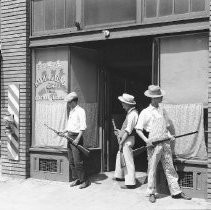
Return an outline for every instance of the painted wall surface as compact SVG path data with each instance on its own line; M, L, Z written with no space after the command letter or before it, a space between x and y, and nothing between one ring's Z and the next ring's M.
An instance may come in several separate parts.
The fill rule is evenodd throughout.
M160 56L160 83L162 88L166 91L166 95L164 98L165 103L179 104L192 103L204 103L204 105L208 105L208 58L209 54L208 47L208 34L206 33L204 34L190 35L169 37L161 39Z

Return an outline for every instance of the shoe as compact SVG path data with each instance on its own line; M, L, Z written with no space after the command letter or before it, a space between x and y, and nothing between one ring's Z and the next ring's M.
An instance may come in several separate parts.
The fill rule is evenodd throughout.
M75 186L80 185L80 181L81 180L77 179L71 183L70 186L70 187L74 187Z
M120 187L122 188L120 189L135 189L137 187L134 185L125 185Z
M123 178L117 178L113 177L112 180L115 181L125 181L125 179Z
M156 202L156 198L155 194L150 194L149 196L149 200L151 203L155 203Z
M92 183L88 180L87 180L83 182L82 182L80 186L79 185L79 189L82 189L87 187Z
M172 198L176 199L180 199L191 200L192 198L186 195L182 192L182 193L177 194L172 196Z

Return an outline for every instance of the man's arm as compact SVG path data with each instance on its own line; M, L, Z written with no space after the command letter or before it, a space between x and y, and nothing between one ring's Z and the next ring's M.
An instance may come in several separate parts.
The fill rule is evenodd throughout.
M84 132L85 131L80 130L78 135L74 141L72 142L77 145L78 145L81 138Z
M136 129L136 132L139 136L140 137L144 140L147 145L150 146L152 145L152 141L146 137L141 129Z
M143 130L145 126L148 121L147 116L144 111L142 111L139 116L138 121L135 128L136 130L136 132L139 136L146 144L150 146L151 144L152 146L152 141L150 140L144 135Z
M119 143L119 151L121 151L123 146L123 144L127 138L128 137L128 133L125 131L124 130L124 134L123 134L121 139Z
M80 125L80 130L78 136L76 138L73 142L74 143L77 145L78 145L81 138L84 132L87 127L86 122L86 114L84 109L81 109L79 113Z

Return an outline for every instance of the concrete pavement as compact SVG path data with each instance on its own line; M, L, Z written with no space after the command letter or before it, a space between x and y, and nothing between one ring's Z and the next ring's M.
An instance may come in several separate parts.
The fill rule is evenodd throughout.
M135 189L130 189L124 190L119 187L125 183L123 182L116 182L112 180L113 173L109 173L99 174L91 178L91 186L85 189L78 189L78 187L70 188L68 183L43 180L39 180L31 178L23 180L24 179L14 179L6 177L0 177L0 210L74 210L136 210L170 209L211 209L211 205L207 203L205 199L197 199L195 198L190 201L173 199L169 196L161 195L157 202L153 204L149 202L147 197L145 196L146 184L144 184Z

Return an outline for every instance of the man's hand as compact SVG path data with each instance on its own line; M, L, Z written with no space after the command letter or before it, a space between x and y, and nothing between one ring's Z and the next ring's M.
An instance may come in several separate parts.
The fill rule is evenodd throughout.
M176 139L175 136L176 135L171 135L170 137L170 141L174 141Z
M146 142L147 146L151 147L155 146L152 144L152 139L148 139Z
M115 129L114 132L114 133L117 137L118 135L119 137L120 131L119 129Z
M123 145L121 144L119 144L119 151L121 152L123 149Z
M67 131L65 130L64 131L60 131L59 130L58 135L63 135L67 133Z
M80 144L79 143L79 139L77 138L72 142L76 145Z

